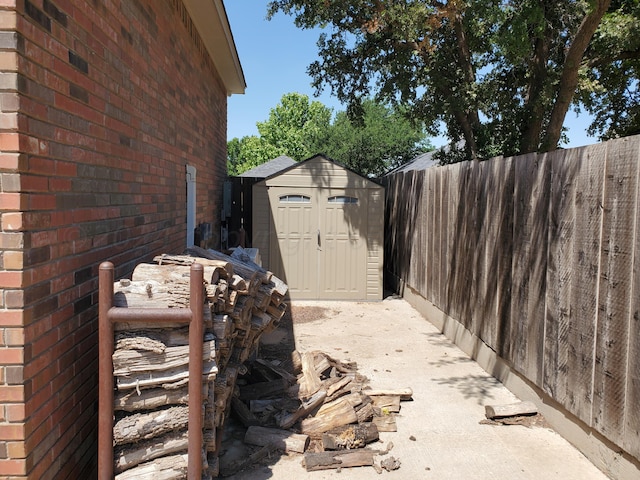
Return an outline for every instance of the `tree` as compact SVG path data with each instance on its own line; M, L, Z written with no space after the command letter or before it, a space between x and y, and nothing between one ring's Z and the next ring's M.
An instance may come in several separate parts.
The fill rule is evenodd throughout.
M463 139L467 157L478 158L556 149L561 141L565 116L570 107L579 108L581 100L589 111L605 114L592 127L601 133L616 124L614 112L606 110L606 105L612 101L622 109L632 104L638 88L637 64L640 54L636 40L639 36L637 0L447 0L336 0L319 2L314 0L272 0L267 8L269 17L280 11L295 17L295 24L300 28L331 27L330 31L321 35L318 42L320 60L310 64L309 72L318 91L328 85L341 102L356 105L375 91L378 99L406 105L409 116L424 121L430 133L436 133L442 123L452 143ZM607 41L612 41L616 27L622 23L626 25L622 34L626 40L620 48L606 48ZM612 68L622 62L634 66L618 72Z
M379 177L390 170L407 162L421 153L432 149L421 126L413 123L403 114L371 99L367 99L361 103L362 111L358 118L350 118L347 112L338 112L322 143L317 149L340 163L365 176Z
M332 110L317 101L311 102L306 95L291 93L284 95L277 106L271 110L268 120L256 123L261 136L248 136L241 139L233 138L228 143L228 170L230 175L237 175L282 155L286 155L298 161L308 158L318 153L323 153L329 157L366 176L377 176L413 158L417 155L431 148L421 124L411 122L401 112L370 100L361 101L359 113L338 112L333 123L331 123Z
M310 101L307 95L296 93L288 93L283 95L278 105L272 109L267 120L256 124L260 136L246 136L241 139L233 138L228 143L228 170L231 175L237 175L283 154L299 161L316 153L313 149L318 142L318 137L329 128L332 112L329 108L318 101Z

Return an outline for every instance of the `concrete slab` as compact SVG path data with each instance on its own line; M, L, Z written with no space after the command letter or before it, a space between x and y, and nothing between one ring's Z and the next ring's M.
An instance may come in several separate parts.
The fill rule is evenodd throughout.
M489 479L532 480L536 479L589 480L608 478L558 434L546 427L500 426L482 424L485 404L507 404L520 400L449 341L404 300L392 296L382 302L372 303L328 302L298 302L294 303L292 331L277 331L265 342L278 343L295 339L295 348L300 351L320 350L340 360L357 361L359 372L369 377L372 387L411 387L414 393L412 402L402 402L397 424L398 432L380 434L381 443L371 446L382 450L391 441L394 447L388 455L401 461L399 470L383 473L384 478L411 479ZM369 479L378 475L371 467L307 472L301 465L302 455L277 454L267 461L228 478L246 480L305 478L315 480L338 478L345 480ZM241 432L232 428L227 433L224 449L242 457ZM297 320L295 312L318 312L317 319L303 315Z

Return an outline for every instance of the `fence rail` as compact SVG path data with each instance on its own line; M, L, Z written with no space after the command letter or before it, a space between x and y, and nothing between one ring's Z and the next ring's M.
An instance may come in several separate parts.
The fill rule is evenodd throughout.
M640 195L639 191L640 135L581 148L459 164L387 176L386 270L469 330L522 374L584 422L636 458L640 460Z

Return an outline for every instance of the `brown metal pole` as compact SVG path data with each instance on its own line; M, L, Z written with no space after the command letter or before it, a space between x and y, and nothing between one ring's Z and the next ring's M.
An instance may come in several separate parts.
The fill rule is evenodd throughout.
M99 265L99 395L98 422L98 480L113 480L113 471L114 467L113 456L113 406L114 402L113 379L113 369L112 356L114 348L114 333L113 324L109 318L109 311L113 304L114 265L110 262L105 262Z
M203 291L203 265L193 262L190 272L190 308L192 315L189 331L189 385L188 389L189 400L188 447L188 479L200 479L202 472L202 447L203 441L202 418L202 389L203 323L203 306L204 302Z

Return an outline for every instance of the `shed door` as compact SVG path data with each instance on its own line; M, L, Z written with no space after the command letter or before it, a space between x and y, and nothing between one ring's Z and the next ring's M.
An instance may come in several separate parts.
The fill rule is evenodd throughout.
M364 299L366 290L366 197L353 191L304 188L271 187L268 192L274 224L272 229L274 233L270 242L270 268L288 284L291 298L298 299Z
M274 224L272 230L274 234L270 240L270 266L274 273L288 284L291 298L316 298L317 290L318 263L317 258L317 201L313 196L313 189L299 189L295 190L278 188L269 188L269 199Z
M363 299L365 294L367 274L366 269L366 198L355 191L343 190L339 191L331 190L319 190L321 219L320 228L322 244L320 255L320 298L327 299Z

